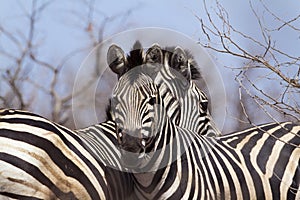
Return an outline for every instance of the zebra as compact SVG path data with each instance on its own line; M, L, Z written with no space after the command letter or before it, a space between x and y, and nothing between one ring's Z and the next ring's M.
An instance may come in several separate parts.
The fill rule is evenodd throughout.
M180 46L174 47L167 47L163 50L158 44L154 43L146 52L144 52L140 42L136 41L128 55L117 45L111 45L107 54L107 61L110 68L113 72L117 74L119 79L125 73L142 65L148 64L163 65L160 75L156 77L156 81L161 85L160 89L164 90L165 99L167 99L166 106L168 111L168 115L176 125L183 127L200 134L207 134L211 136L217 136L221 134L211 118L208 109L208 103L206 95L198 87L193 81L198 79L201 77L197 65L190 52L183 50ZM199 122L202 120L206 120L205 124Z
M113 91L111 102L112 106L111 115L116 125L115 129L123 166L131 170L134 183L134 191L138 199L300 199L300 185L300 125L289 122L265 124L239 132L233 133L223 136L209 137L204 133L199 134L184 127L179 126L170 117L166 108L168 102L164 97L165 90L157 79L166 66L149 63L130 70L123 69L125 65L120 62L115 62L117 71L120 78ZM201 123L208 123L202 117Z
M82 129L73 131L52 122L36 114L23 111L5 109L0 112L0 163L0 197L21 198L51 199L55 198L68 199L130 199L135 197L132 193L132 179L125 170L120 161L120 153L117 147L117 138L115 134L115 125L110 116L105 122ZM204 101L200 101L204 94L195 87L191 87L187 90L190 94L177 94L176 99L173 95L165 96L171 101L169 112L175 120L178 125L183 122L181 113L172 114L171 110L178 110L178 107L186 101L192 104L200 103L197 108L202 109L207 109L207 105ZM179 73L184 74L190 80L196 77L199 73L192 67L190 67L187 75L186 71L179 71L179 64L183 65L187 68L192 62L178 63L183 61L176 58L170 67L177 68ZM137 57L133 60L132 54L126 60L138 61L142 58L142 63L150 63L154 62L153 54L157 49L161 50L155 46L147 52L147 58L141 57ZM187 58L183 50L178 48L176 56L183 55L185 60Z
M75 132L35 114L28 112L16 110L5 109L0 111L0 198L4 197L18 199L124 199L131 196L133 185L131 177L127 172L119 171L117 167L120 166L118 159L112 159L118 157L118 150L115 144L117 140L114 134L114 125L110 121L93 126L97 133L97 138L93 138L92 130L89 134L85 134L85 129ZM97 146L101 148L101 154L95 156L93 147L88 145L92 142L99 143L100 140L102 144Z

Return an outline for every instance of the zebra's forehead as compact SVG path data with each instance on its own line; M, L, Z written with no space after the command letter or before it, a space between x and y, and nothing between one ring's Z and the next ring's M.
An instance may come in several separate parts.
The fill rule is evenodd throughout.
M154 81L156 76L163 66L160 64L155 64L144 64L136 67L127 72L123 75L120 78L117 84L118 85L133 85L134 83L141 84L146 83L150 83Z
M152 77L148 74L141 71L137 73L132 73L132 71L129 71L120 78L113 92L113 97L119 96L122 95L128 96L129 95L142 94L142 96L152 95L157 93L157 88Z
M145 64L134 68L122 75L116 85L113 92L113 97L119 96L117 97L133 95L139 93L144 94L141 96L152 96L158 94L158 87L162 87L160 86L164 84L164 88L177 93L185 93L190 87L190 82L177 71L165 65L154 63L156 64ZM173 94L176 96L182 96L183 94L179 95ZM165 61L166 63L168 58L167 56Z

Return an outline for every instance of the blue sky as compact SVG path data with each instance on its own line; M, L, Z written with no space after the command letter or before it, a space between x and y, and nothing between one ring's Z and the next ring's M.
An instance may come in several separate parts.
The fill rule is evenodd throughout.
M205 39L201 29L199 21L195 15L201 18L206 18L202 1L197 0L155 0L151 1L139 0L128 0L124 1L116 0L79 0L75 1L59 0L61 1L54 0L41 15L36 28L38 30L35 39L36 44L40 45L37 53L44 59L50 61L54 64L58 64L63 57L75 49L81 48L89 46L90 41L88 35L85 31L87 19L88 7L82 2L95 2L95 9L92 18L92 22L98 25L102 22L104 18L108 18L126 13L130 9L132 9L127 18L119 17L115 19L109 24L107 24L104 34L104 39L118 32L135 28L150 27L159 27L172 29L187 35L196 41ZM20 36L27 35L28 29L28 22L24 13L29 12L31 8L31 1L27 0L0 0L0 25L7 30ZM238 29L250 35L261 39L259 27L255 20L254 16L249 7L249 1L231 0L221 2L229 14L230 22ZM230 98L230 88L235 85L233 73L229 70L224 70L224 66L239 66L243 65L242 61L230 56L218 54L212 51L208 51L222 72L223 78ZM276 14L287 19L291 19L299 14L300 6L299 1L289 0L285 1L279 0L268 0L263 2ZM299 42L299 35L284 30L273 36L276 41L276 45L282 49L294 55L300 55ZM78 55L67 62L68 65L75 68L80 66L82 61L89 52L88 48L84 53ZM13 45L6 40L0 31L0 49L9 49L10 52L15 52ZM0 72L9 66L9 61L0 58ZM270 27L277 26L272 24L274 17L270 16L263 19L263 22ZM258 13L262 14L261 4L256 3L259 1L253 1L253 7ZM240 44L250 49L252 45L240 39ZM209 8L211 0L206 0ZM47 1L37 1L38 5ZM36 72L37 76L41 72Z
M103 16L110 17L123 12L130 8L134 8L128 18L123 22L115 20L114 24L107 26L106 37L120 30L124 30L141 27L150 26L169 28L180 32L186 34L196 40L203 36L198 19L194 15L201 17L206 17L203 9L203 5L201 1L167 0L161 1L157 0L151 1L134 0L128 1L123 1L112 0L108 1L95 1L96 8L96 12L103 13L103 15L95 14L94 21L101 21ZM72 17L71 12L80 12L83 17L87 12L87 8L83 6L82 1L69 1L64 0L60 1L53 1L41 17L42 19L39 24L40 31L40 39L47 38L43 41L48 46L52 46L64 43L67 45L59 45L58 51L67 51L77 46L80 40L84 42L80 34L75 32L75 26L81 23L79 18ZM12 0L10 1L0 0L0 24L13 30L26 30L24 21L24 11L30 10L30 1L26 0ZM251 34L258 34L258 27L254 20L254 18L250 11L248 1L236 1L222 1L222 4L226 9L230 15L230 21L241 30ZM282 16L289 18L295 17L300 7L299 3L291 0L283 2L279 0L273 1L264 1L274 12L278 13ZM278 43L286 49L291 49L290 46L294 44L294 38L290 36L290 40L284 40L283 44ZM1 46L6 45L1 40ZM259 10L259 6L255 9ZM277 37L282 37L282 34Z

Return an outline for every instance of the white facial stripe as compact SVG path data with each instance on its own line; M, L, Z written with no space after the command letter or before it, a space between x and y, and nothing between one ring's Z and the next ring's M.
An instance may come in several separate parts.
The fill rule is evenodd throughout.
M144 157L145 153L146 152L143 152L139 154L138 158L140 159Z
M142 146L144 146L145 148L146 142L143 138L141 142Z
M165 54L164 60L163 63L166 67L167 66L168 69L169 67L169 62L168 64L169 60L169 54Z
M142 135L146 137L149 137L149 131L147 131L143 129L142 128L141 133Z
M123 135L122 131L121 133L120 131L118 134L119 137L122 137Z

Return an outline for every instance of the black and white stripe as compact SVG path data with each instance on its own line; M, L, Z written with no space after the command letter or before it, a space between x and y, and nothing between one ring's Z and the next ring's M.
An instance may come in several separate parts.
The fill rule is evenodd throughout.
M117 169L110 166L119 166L119 160L113 160L109 162L104 158L113 158L117 152L114 152L114 146L107 146L115 142L111 122L104 123L90 128L97 132L97 139L93 142L104 141L108 143L101 143L102 151L102 155L95 156L91 146L86 145L91 142L96 138L91 138L92 130L89 135L83 133L88 129L75 132L63 127L35 114L27 112L14 110L2 110L0 113L0 196L18 199L123 199L130 195L132 189L131 180L128 174L117 170ZM90 136L89 142L85 141Z
M138 199L299 199L300 195L299 185L300 181L300 126L289 122L279 124L275 123L263 125L240 132L218 137L209 137L181 126L170 118L170 114L166 108L168 103L164 97L166 89L156 80L157 75L168 66L163 65L156 71L157 66L150 63L128 71L121 75L113 93L112 102L112 115L116 123L116 133L121 153L123 165L131 169L133 173L134 189ZM206 119L200 117L200 126L205 127Z
M12 110L3 110L1 114L0 129L1 159L2 164L0 168L1 174L0 195L13 198L25 198L48 199L57 198L66 199L90 199L120 199L127 198L131 191L132 187L131 176L118 170L126 170L120 163L120 153L116 146L118 142L115 133L115 122L109 121L83 129L74 132L66 128L51 122L37 115L27 112ZM168 107L168 113L173 121L178 124L184 122L180 110L186 110L185 105L186 99L195 104L194 108L201 109L203 105L197 104L203 95L192 88L187 88L190 94L186 93L182 94L180 90L176 90L172 84L167 85L169 79L173 79L178 76L166 71L158 81L162 84L161 92L164 93L165 103ZM153 63L156 55L152 53L164 53L162 64L169 65L172 61L172 67L185 76L187 82L198 76L198 71L193 66L191 61L183 63L167 51L162 51L158 46L154 46L146 52L147 58L139 48L131 52L129 56L125 57L127 65L133 67L132 63L140 64L143 63ZM185 54L180 48L175 55ZM193 129L192 124L180 124L183 126L189 126ZM186 71L180 71L181 68ZM180 78L178 83L181 84ZM182 64L184 68L180 67ZM18 176L22 174L21 178Z
M163 49L158 44L153 44L146 52L138 41L137 41L134 45L132 50L127 54L119 47L113 44L109 49L107 55L108 60L107 61L111 70L117 74L119 78L128 71L135 70L135 75L140 75L139 70L142 65L153 65L148 70L156 84L160 86L160 90L167 110L167 114L174 123L179 126L188 129L201 135L206 134L213 136L220 135L219 131L214 124L208 111L208 101L206 96L193 81L201 76L197 68L197 65L188 51L183 50L181 47L167 47ZM122 91L126 96L126 88ZM206 121L205 125L200 122L202 121ZM126 80L130 83L131 80ZM132 102L135 102L133 98Z

